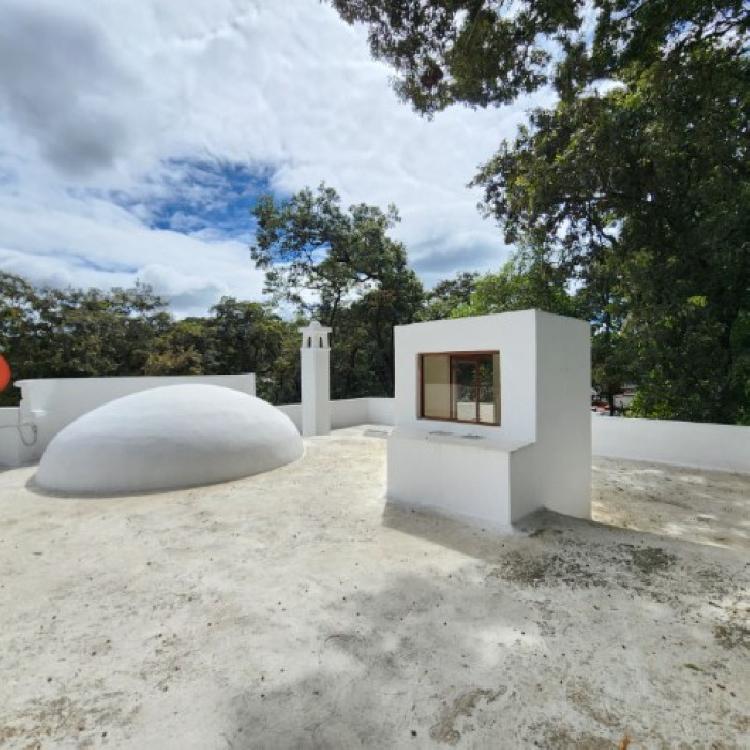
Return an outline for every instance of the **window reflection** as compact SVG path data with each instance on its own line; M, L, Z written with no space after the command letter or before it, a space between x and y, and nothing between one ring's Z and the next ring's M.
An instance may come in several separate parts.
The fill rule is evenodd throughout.
M500 371L499 352L420 354L420 416L424 418L496 425L500 424Z

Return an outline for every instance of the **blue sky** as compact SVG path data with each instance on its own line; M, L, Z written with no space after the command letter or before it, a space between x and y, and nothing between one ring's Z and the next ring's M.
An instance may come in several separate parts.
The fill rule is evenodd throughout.
M509 107L486 111L455 107L426 121L396 99L389 81L393 72L370 57L364 28L346 26L326 3L311 0L182 0L179 4L150 0L98 4L94 15L88 0L6 0L0 34L0 267L44 284L109 287L143 281L170 299L176 314L201 314L223 294L258 300L262 293L262 273L252 266L247 249L254 235L249 209L262 191L282 197L322 181L338 190L345 205L362 202L378 205L397 204L402 220L393 233L406 244L411 262L427 285L458 271L498 268L508 255L499 230L476 211L479 193L466 187L480 163L491 155L502 139L512 137L527 108L550 101L544 92Z
M243 164L216 160L171 159L162 164L159 178L155 181L159 188L156 195L144 204L142 187L132 194L125 191L114 191L110 197L112 201L128 209L138 206L147 210L143 220L149 228L222 239L233 239L248 242L256 225L251 211L260 196L271 193L281 200L288 194L273 190L272 182L273 168L249 167Z

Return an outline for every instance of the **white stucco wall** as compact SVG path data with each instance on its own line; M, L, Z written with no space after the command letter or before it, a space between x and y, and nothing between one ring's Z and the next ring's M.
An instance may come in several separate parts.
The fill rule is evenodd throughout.
M587 322L536 311L536 439L533 444L513 454L511 466L512 478L512 516L514 521L540 507L584 519L590 516L591 453L590 386L590 328Z
M494 528L507 529L511 524L510 471L509 463L514 446L491 440L473 441L461 436L435 436L426 431L406 427L396 428L387 441L388 501L409 507L424 509L454 518L478 522Z
M38 460L51 439L64 427L78 417L116 398L160 386L183 384L210 384L223 386L255 396L255 374L208 376L74 378L27 380L15 382L21 389L20 422L37 425L37 439L32 447L21 446L21 462Z
M337 429L362 424L376 424L393 425L394 400L390 398L371 398L339 399L330 401L331 425L333 429ZM277 407L291 418L301 432L302 426L302 404L285 404Z
M392 398L378 397L334 400L330 403L332 427L336 429L361 424L377 424L392 425L394 416L394 402ZM20 440L18 428L22 411L16 407L0 408L0 466L13 466L38 459L41 454L35 447L25 447ZM52 425L63 421L67 424L80 414L71 417L75 406L80 410L85 399L81 392L95 379L71 379L65 383L65 388L54 390L54 396L71 396L71 404L65 407L66 416L53 414L47 423L48 433L45 437L47 444L51 438ZM224 378L239 378L234 389L253 394L254 384L249 386L244 376L216 376L219 378L196 378L194 382L207 382L222 385L228 385ZM302 427L302 403L277 406L281 411L289 416L301 433ZM143 378L149 381L148 387L156 387L186 380L182 378ZM48 398L47 403L52 403L52 391L31 386L38 396L43 391ZM31 441L34 432L27 426L22 429L25 440ZM111 394L115 388L109 388L106 393ZM109 381L121 379L99 379ZM115 385L108 381L107 386ZM95 403L92 409L101 404Z
M289 416L292 421L300 432L302 432L302 407L301 403L296 403L292 404L278 405L277 408L288 416Z
M364 398L358 398L356 399L347 399L333 400L330 402L331 410L331 423L333 428L342 428L370 422L369 413L369 403L370 399Z
M750 473L750 427L649 420L591 415L592 453L597 456L659 462L709 470ZM47 423L47 442L52 424L58 419L67 423L83 412L84 404L91 403L93 408L117 396L112 394L121 389L123 394L149 387L180 382L205 382L223 385L254 394L254 377L251 375L198 378L101 378L46 381L57 384L53 387L35 385L29 389L34 392L35 403L59 404L68 417L55 417ZM389 398L346 399L331 401L332 428L348 427L357 424L395 425L396 400ZM34 419L29 409L0 408L0 466L10 466L37 459L41 452L37 446L24 446L17 426L22 423L22 417ZM576 445L585 447L586 433L580 427L567 426L564 414L559 414L555 423L568 431L567 447L563 446L557 454L553 452L547 457L552 462L557 456L563 461L567 450ZM515 449L513 463L521 468L525 463L532 467L538 459L535 450ZM301 431L301 403L279 406ZM436 429L478 433L480 426L434 422ZM21 431L26 442L33 441L31 422L24 421ZM524 484L517 485L514 495L521 502L527 489ZM136 383L125 384L117 381L145 381L140 389L135 388ZM518 483L529 472L523 471L512 476ZM93 393L86 393L89 385L94 385ZM100 387L96 381L105 381ZM552 391L551 402L556 400Z
M367 407L367 423L387 425L393 425L395 417L395 400L392 398L379 397L364 399L368 402Z
M712 424L694 423L592 415L593 455L636 460L651 461L706 469L750 474L750 427Z
M0 466L15 466L21 463L21 449L23 445L19 431L20 411L18 407L4 407L0 409ZM26 430L26 440L30 439L32 435L30 431Z

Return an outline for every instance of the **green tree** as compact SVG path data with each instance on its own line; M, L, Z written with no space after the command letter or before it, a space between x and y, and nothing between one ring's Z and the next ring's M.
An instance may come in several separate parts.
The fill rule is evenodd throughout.
M560 102L554 110L538 110L513 144L504 143L495 157L487 163L476 181L484 187L487 210L499 219L510 242L531 233L545 236L572 278L602 294L600 312L619 306L622 328L637 366L638 395L635 412L662 418L735 422L745 413L745 353L737 348L745 339L735 332L750 308L750 185L747 156L750 109L748 61L719 46L702 46L683 53L680 75L675 75L670 62L657 62L645 68L635 66L622 75L624 85L602 96L591 95Z
M748 420L748 278L750 198L748 184L748 36L750 16L743 0L596 0L592 2L527 0L511 4L497 0L332 0L346 21L368 23L372 51L395 67L397 91L419 111L430 114L457 102L475 106L500 105L543 85L553 85L560 99L554 108L535 110L513 143L504 143L475 180L485 189L485 211L500 221L508 242L543 242L558 268L563 269L594 329L594 379L607 394L631 376L640 385L634 411L647 416L728 422ZM610 88L604 95L596 95L594 84L603 78ZM507 282L495 295L508 296Z
M211 338L211 362L207 371L216 374L237 374L245 372L256 372L258 395L273 402L299 401L299 336L296 325L283 321L269 306L255 302L239 301L230 297L224 297L211 309L212 315L208 331ZM290 356L294 350L294 361Z
M358 21L368 25L370 46L374 56L391 64L397 70L396 91L420 112L431 114L459 101L478 107L514 101L519 94L535 90L547 80L550 57L548 42L566 39L581 26L582 0L531 0L515 3L517 12L509 13L511 4L496 0L332 0L333 5L345 20L351 23Z
M421 313L424 299L422 285L413 272L403 262L383 276L381 283L353 301L340 315L339 324L334 330L332 350L333 361L337 364L332 376L332 391L336 397L392 396L394 391L394 326L414 322Z
M253 211L259 225L251 252L258 267L266 270L266 284L277 300L285 300L295 304L301 313L315 316L334 329L333 354L336 365L331 391L335 397L381 394L390 395L393 391L393 326L414 321L422 308L423 287L408 265L405 247L387 234L398 220L396 208L391 205L385 212L377 207L359 204L343 210L336 190L321 185L315 193L307 187L285 201L276 202L270 195L261 199Z
M406 269L406 254L403 245L388 236L388 232L400 218L393 205L384 212L378 207L359 204L344 210L336 190L321 184L315 193L307 187L286 200L276 202L271 195L263 196L252 210L257 222L255 242L251 248L252 257L258 268L266 269L266 288L279 300L288 300L303 310L325 311L327 325L334 325L338 311L347 298L382 283L397 268Z
M424 320L434 320L448 318L452 316L455 309L462 305L467 305L476 288L477 280L480 274L472 272L459 272L453 278L440 281L425 296L425 307L421 316Z
M456 307L451 313L452 317L483 315L522 309L534 308L563 315L575 315L577 311L575 301L568 292L566 275L547 258L543 249L532 249L527 247L516 252L511 260L507 261L498 273L488 273L476 280L474 289L467 302Z
M11 364L15 379L50 377L82 377L98 375L132 375L142 373L154 339L163 334L172 323L171 316L165 311L165 303L147 287L139 285L132 289L114 289L109 291L69 289L38 289L16 276L0 273L0 347ZM18 391L14 390L4 396L5 403L18 401Z
M277 403L299 401L299 341L295 324L283 320L269 308L258 303L222 298L206 317L196 317L175 321L165 308L165 303L144 285L127 290L39 289L18 277L0 273L0 349L11 363L14 379L119 375L179 375L257 373L259 395ZM17 404L20 395L17 388L0 395L2 405Z
M143 369L145 375L204 375L210 368L210 359L209 348L211 340L210 327L204 318L188 318L176 322L153 341Z

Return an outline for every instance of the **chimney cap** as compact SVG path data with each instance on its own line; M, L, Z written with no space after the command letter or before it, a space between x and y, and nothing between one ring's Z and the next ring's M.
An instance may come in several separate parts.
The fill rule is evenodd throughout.
M333 331L331 327L322 326L318 321L313 319L307 326L300 327L299 330L302 333L306 332L315 333L329 333Z

